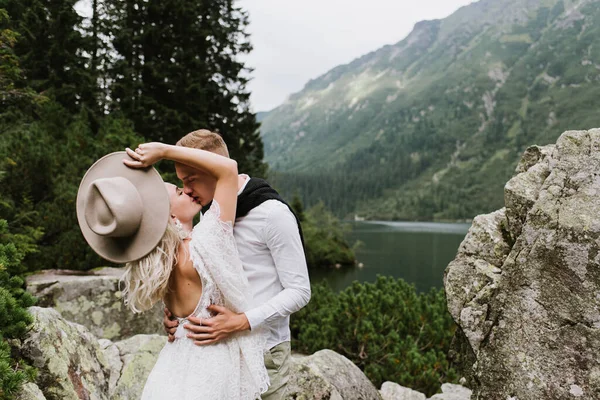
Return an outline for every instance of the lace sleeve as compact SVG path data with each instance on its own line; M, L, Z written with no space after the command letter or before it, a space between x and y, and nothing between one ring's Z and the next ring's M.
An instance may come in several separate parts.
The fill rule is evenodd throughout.
M202 267L213 279L223 298L224 306L235 312L243 312L248 309L251 295L248 284L238 252L233 234L233 228L231 222L225 222L220 219L220 205L214 200L211 207L203 217L201 222L193 229L190 245L190 251L193 263L196 268Z
M216 302L237 313L248 311L252 296L235 243L232 224L220 220L220 205L214 200L210 209L203 217L200 223L194 227L190 244L190 255L194 266L200 274L204 273L208 275L216 288L215 298ZM260 330L247 331L236 334L230 341L238 346L237 354L243 354L242 379L245 383L242 387L244 394L239 398L256 398L267 389L269 382L268 376L264 363L264 354L266 339L266 331Z

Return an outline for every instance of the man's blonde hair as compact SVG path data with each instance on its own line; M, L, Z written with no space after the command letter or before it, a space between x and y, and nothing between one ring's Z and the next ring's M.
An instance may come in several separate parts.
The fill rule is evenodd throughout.
M229 157L228 149L222 137L218 134L205 129L201 129L189 133L180 139L176 144L178 146L193 148L199 149L212 152L227 157Z

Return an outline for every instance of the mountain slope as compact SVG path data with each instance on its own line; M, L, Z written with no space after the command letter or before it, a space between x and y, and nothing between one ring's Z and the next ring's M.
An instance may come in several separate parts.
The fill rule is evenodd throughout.
M503 185L510 177L521 153L528 145L552 142L565 130L600 126L600 114L596 110L600 102L600 8L599 1L530 0L483 0L462 8L445 20L419 22L408 37L397 44L384 47L307 83L306 87L267 115L262 123L261 132L274 183L287 194L298 191L309 206L321 199L338 214L344 216L357 212L370 218L399 219L453 219L466 218L501 207Z

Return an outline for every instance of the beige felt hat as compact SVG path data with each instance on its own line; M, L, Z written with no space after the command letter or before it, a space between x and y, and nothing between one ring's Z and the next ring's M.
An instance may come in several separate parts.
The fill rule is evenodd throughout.
M115 152L105 156L93 164L85 174L79 187L76 204L78 223L85 239L97 254L109 261L117 263L125 263L142 258L155 248L165 233L170 214L169 196L162 179L156 170L152 167L141 169L133 169L123 165L123 159L130 159L126 152Z

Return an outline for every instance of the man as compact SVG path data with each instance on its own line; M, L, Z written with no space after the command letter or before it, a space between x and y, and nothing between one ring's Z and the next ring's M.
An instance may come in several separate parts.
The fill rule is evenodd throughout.
M188 318L193 323L183 326L189 330L188 336L198 345L208 345L224 339L239 331L264 327L267 333L265 360L271 383L269 389L261 398L268 400L277 400L283 398L289 377L290 353L290 341L289 316L309 303L311 293L299 222L287 204L265 181L242 174L238 177L238 201L234 231L234 235L241 260L253 294L253 302L250 309L244 313L237 314L223 307L214 305L208 308L217 315L209 319ZM210 175L183 165L177 165L177 175L183 181L184 192L205 207L213 200L216 181ZM228 149L220 135L206 130L199 130L190 133L178 141L177 145L205 150L229 157ZM164 324L171 340L179 322L170 320L171 313L165 308Z

